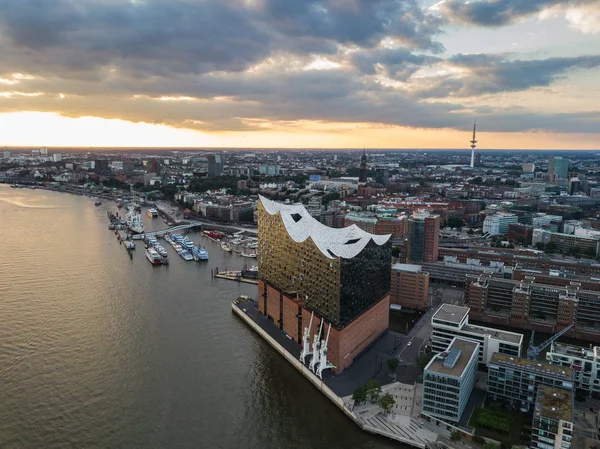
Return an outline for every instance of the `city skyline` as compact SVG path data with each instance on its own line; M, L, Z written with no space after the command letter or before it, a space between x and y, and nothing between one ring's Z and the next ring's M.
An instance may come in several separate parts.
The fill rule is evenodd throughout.
M0 146L322 148L468 148L473 122L477 118L479 149L598 149L600 50L600 6L596 1L492 0L468 3L459 0L361 1L323 1L319 3L236 0L197 2L180 0L145 2L56 1L51 4L32 0L17 3L0 0L0 42L5 50L0 72Z

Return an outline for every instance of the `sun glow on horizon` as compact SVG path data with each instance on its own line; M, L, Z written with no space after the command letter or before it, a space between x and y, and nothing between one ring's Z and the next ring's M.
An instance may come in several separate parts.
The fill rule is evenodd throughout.
M245 120L249 125L257 128L252 131L215 131L209 132L141 122L135 123L118 119L106 119L88 116L75 118L47 112L16 112L0 114L0 146L99 147L164 147L317 148L360 148L364 147L397 149L408 148L468 148L469 133L446 129L419 129L371 123L340 123L308 120L286 121ZM482 131L477 135L483 149L599 149L600 134L498 133Z

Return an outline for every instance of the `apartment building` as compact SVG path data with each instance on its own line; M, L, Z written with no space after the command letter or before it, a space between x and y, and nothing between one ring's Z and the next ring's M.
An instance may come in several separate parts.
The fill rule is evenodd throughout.
M476 382L477 366L477 355L479 351L479 343L455 337L445 351L433 357L424 370L423 381L422 413L456 425L460 420Z
M523 335L516 333L475 325L469 323L469 308L448 304L442 304L432 318L431 340L432 350L438 353L444 352L452 340L456 337L479 343L478 354L478 364L487 365L495 352L518 357L522 352Z
M539 386L544 385L570 391L574 391L573 369L566 367L551 365L545 362L533 361L527 359L496 353L492 357L488 367L488 395L494 400L501 400L519 408L523 411L533 411L536 401L536 395Z
M534 409L534 416L532 424L532 436L530 446L533 449L570 449L573 436L574 425L573 424L573 392L562 389L545 386L539 386L537 394Z
M575 387L590 393L593 397L600 397L600 381L599 377L600 371L600 347L596 346L588 348L572 345L554 342L546 355L547 362L554 365L573 368Z

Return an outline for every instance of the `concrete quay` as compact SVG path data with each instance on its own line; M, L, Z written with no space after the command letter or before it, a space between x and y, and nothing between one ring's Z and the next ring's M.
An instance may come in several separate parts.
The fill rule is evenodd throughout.
M278 328L258 311L256 302L250 299L240 298L232 303L232 311L245 322L279 353L310 382L320 391L350 419L364 431L422 449L437 441L441 437L430 424L420 418L420 406L418 386L393 382L382 387L382 392L392 394L396 400L396 406L390 415L385 415L377 404L367 404L354 407L351 395L355 387L364 383L374 377L370 358L367 372L358 377L356 372L352 373L354 366L337 376L328 370L323 372L323 381L298 359L302 347L287 336ZM366 352L376 351L390 342L389 336L374 343ZM341 396L339 391L344 391L345 395Z

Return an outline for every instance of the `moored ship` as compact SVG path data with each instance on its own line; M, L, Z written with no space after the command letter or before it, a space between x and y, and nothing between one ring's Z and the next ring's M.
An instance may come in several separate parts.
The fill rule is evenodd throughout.
M152 248L148 248L146 251L146 256L150 262L154 265L159 265L163 263L163 259L161 255L155 250Z

